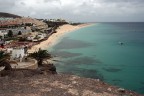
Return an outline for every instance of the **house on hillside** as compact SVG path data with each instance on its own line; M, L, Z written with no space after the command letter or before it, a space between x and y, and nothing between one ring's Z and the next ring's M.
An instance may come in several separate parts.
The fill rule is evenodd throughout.
M8 29L5 31L8 32L10 30L13 32L13 35L18 35L19 31L20 32L23 34L24 34L32 32L30 27L25 27L27 28L21 27L13 29Z
M36 36L40 37L41 40L45 38L46 36L46 34L44 33L40 33Z
M7 35L7 32L3 31L5 30L0 30L0 39L4 39L4 36Z
M35 42L45 39L47 36L45 33L36 33L35 31L35 34L33 34L27 37L27 40Z
M36 36L28 36L27 39L28 41L32 41L35 37Z
M24 58L26 54L25 55L25 51L24 48L14 48L10 51L12 51L11 58L13 60L18 60L19 62L23 62L22 61Z

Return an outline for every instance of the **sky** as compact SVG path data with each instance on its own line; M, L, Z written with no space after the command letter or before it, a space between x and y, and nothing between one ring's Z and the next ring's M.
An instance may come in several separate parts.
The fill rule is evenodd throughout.
M144 21L144 0L0 0L0 12L6 12L16 14L22 16L29 16L35 18L44 19L57 18L61 18L65 19L69 21L82 22L121 22L125 21L130 22L135 22L140 21L140 22Z

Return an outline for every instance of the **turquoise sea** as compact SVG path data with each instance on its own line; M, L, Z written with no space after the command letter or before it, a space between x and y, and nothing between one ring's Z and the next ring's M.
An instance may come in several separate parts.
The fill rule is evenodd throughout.
M79 76L91 78L98 78L110 84L118 86L144 94L144 23L132 23L126 22L128 23L97 23L91 26L87 27L71 32L67 34L61 39L60 39L59 43L54 46L51 51L52 54L57 56L61 58L60 61L55 64L58 72L77 75ZM123 42L123 45L122 45L118 42Z

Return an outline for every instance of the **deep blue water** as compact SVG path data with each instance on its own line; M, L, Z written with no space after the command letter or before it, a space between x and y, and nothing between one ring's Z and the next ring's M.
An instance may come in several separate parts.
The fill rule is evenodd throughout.
M91 78L98 78L110 84L122 87L123 88L129 89L144 94L144 23L97 23L97 24L87 27L78 30L65 35L60 41L59 43L52 48L51 52L61 58L57 65L56 63L57 71L59 72L78 75L81 76ZM121 45L120 46L119 42L123 42L125 44Z

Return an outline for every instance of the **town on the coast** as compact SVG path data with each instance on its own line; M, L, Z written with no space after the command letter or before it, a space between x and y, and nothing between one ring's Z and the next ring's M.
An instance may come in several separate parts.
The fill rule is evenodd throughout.
M15 61L11 66L15 68L24 68L30 66L34 66L34 62L32 59L28 59L27 57L30 52L27 50L31 49L31 47L38 44L43 41L47 40L52 34L56 33L56 30L60 25L67 24L69 23L62 19L36 19L29 17L11 16L13 17L0 17L0 49L1 55L5 53L11 54L10 55L10 59L11 61Z
M58 73L55 66L52 62L57 62L59 61L51 59L57 57L52 55L47 51L48 47L55 43L57 38L67 32L70 32L92 24L86 23L75 23L69 22L64 19L40 19L29 17L25 17L11 14L7 13L0 13L0 82L0 96L142 96L135 92L121 88L116 86L110 85L99 79L95 79L85 78L73 75Z

